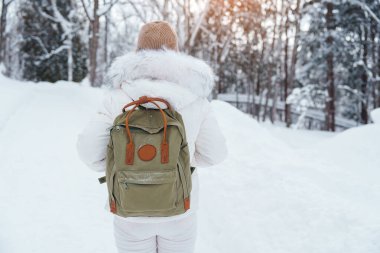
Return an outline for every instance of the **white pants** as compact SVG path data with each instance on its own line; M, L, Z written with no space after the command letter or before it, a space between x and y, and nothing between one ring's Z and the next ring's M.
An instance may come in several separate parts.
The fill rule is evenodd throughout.
M142 223L132 222L114 215L114 235L117 249L119 253L193 253L196 239L196 230L197 224L196 213L194 213L182 219L165 222L155 223Z

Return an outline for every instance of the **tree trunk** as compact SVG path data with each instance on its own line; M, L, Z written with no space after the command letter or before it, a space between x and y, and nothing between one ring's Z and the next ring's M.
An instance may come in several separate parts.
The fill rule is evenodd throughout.
M272 105L270 117L272 123L274 123L277 119L277 102L279 91L281 87L282 77L282 64L281 60L282 44L282 38L284 30L284 18L286 14L287 12L288 14L288 7L285 7L285 0L281 0L281 16L280 23L278 31L278 39L276 47L276 49L274 52L275 67L276 69L275 74L275 78L272 78L273 82L272 85L273 89L272 98Z
M91 86L98 86L98 83L96 83L97 65L97 52L98 48L99 32L99 16L97 12L98 12L99 6L99 0L94 0L93 16L93 20L91 22L91 29L92 31L90 43L90 80Z
M68 81L73 81L73 56L72 47L73 49L72 42L72 36L69 36L69 37L66 42L66 44L68 47L67 51L68 69Z
M169 15L169 11L168 9L169 5L169 1L168 0L164 0L162 12L162 17L164 21L169 21L168 19Z
M260 96L261 82L261 75L263 70L264 60L264 56L267 44L265 40L265 32L263 32L262 35L263 44L260 56L260 61L258 69L256 85L255 91L253 97L254 95L254 99L253 100L255 104L255 112L256 118L258 121L260 120L261 100L256 104L255 98L256 96L258 97Z
M364 35L364 37L362 41L363 51L363 55L362 53L364 66L363 71L361 77L362 82L361 85L361 95L362 93L361 100L361 123L364 124L368 124L368 108L367 98L368 76L367 72L368 60L367 62L368 54L368 30L366 26L367 25L363 25Z
M375 100L377 101L376 104L375 108L379 107L380 105L380 82L377 81L375 85ZM376 65L377 76L380 76L380 43L377 42L377 53L378 51ZM380 30L379 32L380 27L378 24L376 27L377 34L380 34ZM378 39L380 37L379 35Z
M1 64L4 60L5 56L5 44L6 46L5 37L5 32L7 16L7 12L10 2L8 2L7 4L5 0L2 0L2 7L0 19L0 62Z
M327 7L326 20L326 24L328 32L328 36L326 42L328 47L327 62L327 77L328 97L326 103L326 130L331 131L335 131L335 96L334 73L334 62L333 43L333 39L332 32L335 26L333 12L334 6L332 2L325 3Z
M192 52L189 44L192 36L191 31L191 24L190 9L190 5L189 0L184 0L183 7L183 12L184 18L183 25L184 23L183 40L183 50L188 53ZM180 30L179 26L180 26L182 22L181 23L180 18L177 19L177 24L178 30Z
M277 65L275 62L274 56L275 56L274 52L277 32L277 10L278 0L276 0L275 3L275 10L273 18L275 21L273 31L273 36L271 45L271 49L270 53L271 55L271 59L269 63L270 64L268 72L269 81L268 82L268 87L266 95L265 105L264 106L263 121L265 121L268 110L268 104L270 96L272 92L272 88L273 82L272 84L273 74L273 65Z
M105 72L107 70L108 66L108 42L109 24L109 16L107 13L105 16L105 27L104 44L104 53L103 60L104 58L104 63L103 63L105 67L104 68Z
M284 75L285 73L284 82L284 92L285 112L285 119L286 127L290 127L291 122L290 121L290 104L286 103L286 100L288 96L289 85L289 81L288 62L288 56L289 38L288 34L289 26L289 12L287 12L287 17L285 25L285 35L286 37L284 49Z
M376 51L377 49L376 44L377 46L376 39L377 25L376 21L372 19L371 22L370 28L371 36L370 34L371 40L371 49L372 55L371 53L372 72L372 76L371 87L373 108L377 108L376 89L376 88L378 84L377 77L378 79L378 74L376 70Z
M297 0L295 12L295 28L294 43L292 53L290 70L288 80L289 89L290 89L295 86L294 85L295 76L297 60L297 54L299 39L300 29L300 25L302 17L302 15L300 11L301 0ZM289 128L292 122L291 115L291 105L286 105L286 109L285 113L286 117L286 126Z

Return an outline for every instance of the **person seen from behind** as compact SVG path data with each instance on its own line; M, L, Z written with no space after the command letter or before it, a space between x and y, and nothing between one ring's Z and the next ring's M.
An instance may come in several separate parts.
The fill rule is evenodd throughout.
M225 159L228 153L225 138L222 134L208 98L214 86L214 75L212 69L204 61L179 51L176 32L169 23L162 21L155 21L143 25L139 33L136 50L125 54L117 58L111 66L108 74L112 82L112 88L105 95L101 105L96 113L78 137L77 148L81 160L95 171L106 172L106 163L107 145L110 139L110 129L113 125L116 117L121 113L124 106L145 96L164 99L181 115L185 128L190 166L196 168L191 174L190 206L183 213L165 216L143 216L125 217L115 214L113 222L115 243L119 253L193 253L195 245L197 226L197 215L199 191L197 170L220 163ZM145 103L140 106L158 110L154 103ZM135 162L140 157L134 156ZM111 210L108 202L107 209ZM166 105L160 102L161 107Z

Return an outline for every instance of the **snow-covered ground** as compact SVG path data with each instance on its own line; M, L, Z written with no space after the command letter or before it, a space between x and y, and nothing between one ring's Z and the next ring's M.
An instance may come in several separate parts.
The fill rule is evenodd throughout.
M339 134L292 130L261 124L224 102L212 101L213 106L228 143L230 154L225 162L217 166L199 169L201 193L199 217L199 232L196 253L320 253L380 253L380 123L352 129ZM13 81L0 76L0 252L9 253L35 252L39 253L116 252L113 243L111 215L103 209L106 198L105 186L98 184L97 177L101 175L93 172L80 162L75 149L76 137L99 103L103 90L80 86L66 82L36 84Z
M379 124L380 124L380 108L378 108L374 110L371 113L371 119L372 119L374 123Z

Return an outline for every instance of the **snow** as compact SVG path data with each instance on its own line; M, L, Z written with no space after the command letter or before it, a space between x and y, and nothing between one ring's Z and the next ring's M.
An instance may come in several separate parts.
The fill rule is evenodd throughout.
M201 194L196 253L248 252L269 253L336 253L371 253L380 252L380 172L379 168L380 160L380 125L374 124L350 129L338 134L287 129L258 123L250 117L224 102L213 100L212 105L225 135L230 153L228 159L219 165L208 168L199 168ZM76 137L97 106L104 91L67 82L49 83L23 83L0 77L0 199L0 252L14 253L25 252L110 252L115 252L112 230L112 216L103 209L106 196L105 186L98 184L97 179L101 174L90 171L78 158L75 147Z
M285 128L285 124L278 124L274 125L267 121L260 124L270 131L272 135L286 143L289 146L294 149L301 149L310 148L317 144L316 143L329 138L333 137L336 133L321 131L314 131L302 129L289 129Z
M380 108L378 108L376 109L371 111L371 117L373 122L377 124L380 124Z

